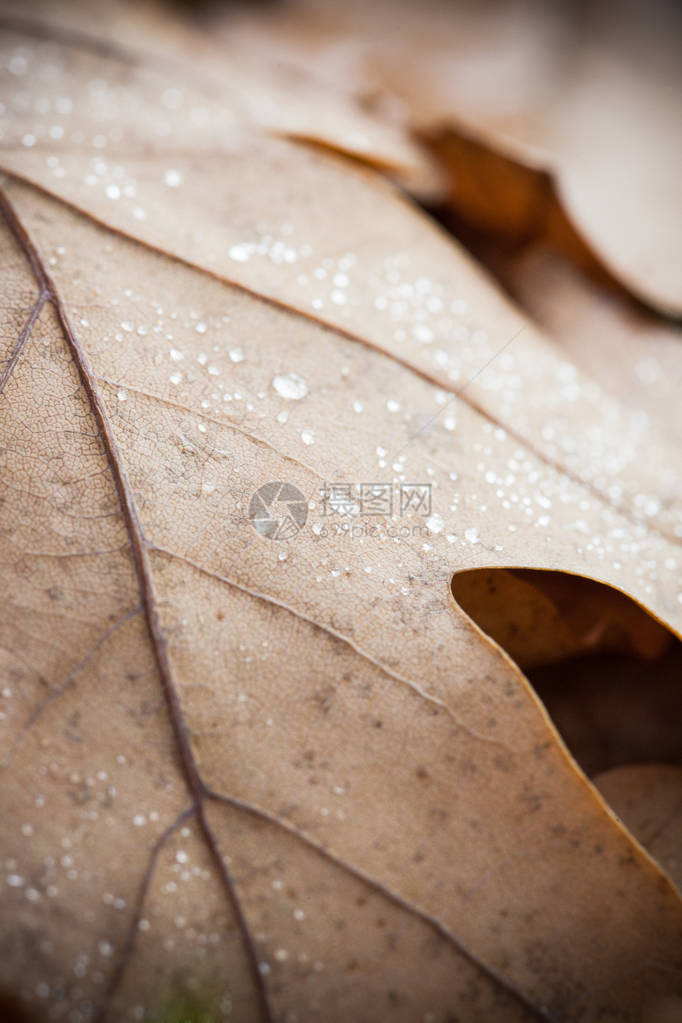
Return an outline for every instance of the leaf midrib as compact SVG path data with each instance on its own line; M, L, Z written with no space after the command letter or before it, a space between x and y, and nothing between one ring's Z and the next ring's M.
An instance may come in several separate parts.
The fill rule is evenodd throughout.
M240 928L262 1016L267 1023L274 1023L262 977L258 967L258 957L254 941L232 879L208 819L205 806L206 791L190 744L188 728L173 679L166 643L158 613L146 544L131 486L86 356L74 332L55 286L18 215L4 193L0 191L0 210L30 265L39 288L39 302L52 304L95 420L118 497L129 540L141 603L157 670L167 707L177 753L196 817L219 876L227 893Z

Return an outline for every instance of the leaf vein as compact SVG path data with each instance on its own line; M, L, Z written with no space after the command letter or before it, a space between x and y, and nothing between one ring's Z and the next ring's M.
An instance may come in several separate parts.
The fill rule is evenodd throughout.
M203 836L232 907L240 929L261 1014L266 1023L274 1023L263 979L259 970L255 942L242 908L233 880L209 823L205 808L205 788L194 757L178 693L173 681L165 638L158 613L145 539L132 490L93 375L84 352L71 326L67 313L46 269L24 226L4 192L0 192L0 209L31 266L40 288L54 306L66 343L78 372L94 418L97 424L128 532L141 602L153 654L167 707L181 768Z

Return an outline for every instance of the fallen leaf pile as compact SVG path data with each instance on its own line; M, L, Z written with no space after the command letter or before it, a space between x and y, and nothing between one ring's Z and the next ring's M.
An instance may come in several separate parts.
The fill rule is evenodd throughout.
M680 904L679 634L682 629L679 334L649 310L679 312L680 233L673 216L679 175L658 141L677 110L662 55L643 93L595 29L577 70L559 74L567 27L529 8L495 30L472 8L453 29L447 5L286 5L217 13L206 23L152 4L1 4L0 191L2 266L0 357L0 807L0 1009L9 1020L289 1023L604 1021L671 1023L682 1013L682 914ZM592 75L605 67L600 86L634 125L606 155L579 110L591 105ZM482 231L487 269L416 203L417 198ZM608 701L573 666L595 656L611 664ZM523 89L523 118L504 111L505 88L491 61ZM663 701L643 732L637 728L642 687ZM475 195L484 154L502 202ZM604 752L601 729L623 720L618 740ZM550 204L530 226L539 181ZM561 109L543 107L550 81Z

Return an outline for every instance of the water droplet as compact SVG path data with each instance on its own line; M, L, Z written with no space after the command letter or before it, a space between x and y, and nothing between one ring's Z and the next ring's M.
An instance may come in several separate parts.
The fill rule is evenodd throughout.
M293 373L276 375L272 382L272 386L279 395L288 400L299 400L305 397L309 391L306 382L299 374Z
M315 439L312 431L307 429L301 432L301 439L305 445L312 445Z
M246 244L239 244L231 247L229 251L229 255L232 260L239 262L245 262L248 260L251 253L251 248Z
M414 336L417 341L423 344L429 344L433 339L433 332L430 327L424 324L418 324L413 331Z
M435 533L441 533L444 527L444 522L442 517L440 514L434 513L426 520L426 525L430 532Z

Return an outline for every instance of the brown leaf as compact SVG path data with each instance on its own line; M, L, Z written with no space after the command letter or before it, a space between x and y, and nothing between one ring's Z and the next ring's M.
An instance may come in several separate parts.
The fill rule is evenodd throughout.
M597 775L594 780L597 787L629 829L666 870L680 888L682 882L682 864L680 860L680 849L682 845L682 769L677 766L656 764L617 767Z
M569 748L588 776L616 765L680 759L679 722L682 715L682 646L668 631L622 593L593 580L561 573L532 570L476 569L457 573L452 580L453 597L479 628L498 643L524 671Z
M670 646L672 638L667 630L621 593L588 579L551 572L528 570L477 570L459 572L453 579L453 594L458 602L480 627L497 641L524 670L597 651L627 652L646 660L658 659Z
M240 33L233 30L233 17L227 18L228 31L215 40L221 25L203 26L188 20L182 9L169 5L160 12L144 2L134 7L120 0L74 0L60 9L58 21L50 4L32 2L27 15L23 8L0 9L4 27L40 38L59 40L71 47L130 66L146 77L155 71L171 79L160 98L164 121L150 128L142 115L133 130L145 147L163 145L173 149L174 136L171 127L181 121L184 145L218 152L239 125L254 124L273 135L305 140L310 144L337 151L385 172L424 201L435 201L443 194L444 178L426 150L394 119L362 107L333 81L311 80L309 69L284 58L280 46L268 46L268 37L244 41ZM181 102L172 80L179 77L183 83ZM122 88L116 102L128 100Z
M320 80L334 72L338 90L353 88L360 103L385 111L427 140L450 176L450 200L461 217L502 237L547 237L586 265L599 264L640 299L671 315L680 315L681 221L680 168L676 142L681 114L679 53L682 28L679 7L669 0L647 4L602 0L596 4L517 2L448 4L438 0L425 3L349 0L343 3L300 0L247 15L239 25L228 19L225 36L239 36L262 53L278 52Z
M561 347L567 356L622 404L644 411L652 424L678 446L682 441L682 418L679 414L680 360L682 333L678 325L663 320L642 309L620 294L597 287L563 259L542 246L530 246L519 253L500 254L488 246L485 253L493 270L511 294Z
M652 425L604 396L504 299L464 253L374 172L312 148L260 135L225 96L167 69L15 28L4 35L8 119L3 151L2 501L0 539L6 579L2 635L3 853L2 984L34 1012L84 1020L160 1018L176 1003L243 1020L582 1019L637 1020L680 998L680 901L669 879L613 815L572 760L523 674L457 609L449 588L453 573L473 566L559 568L616 586L679 631L679 490L670 470L675 451ZM322 489L334 482L431 488L432 509L361 519L362 532L336 531ZM295 536L301 501L290 504L290 540L272 540L254 510L254 492L279 480L299 489L308 505L307 523Z

